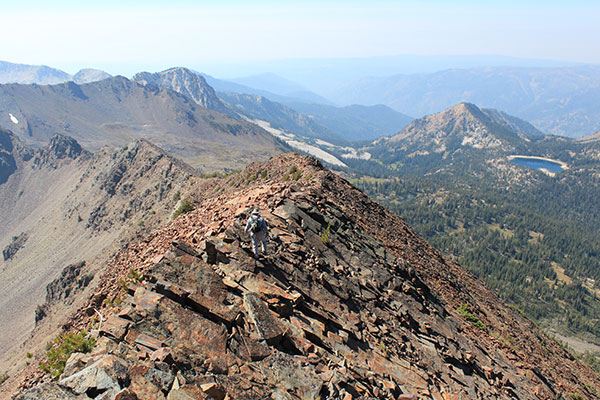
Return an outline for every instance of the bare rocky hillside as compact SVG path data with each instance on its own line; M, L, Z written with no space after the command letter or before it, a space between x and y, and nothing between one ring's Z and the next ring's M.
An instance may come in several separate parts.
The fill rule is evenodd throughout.
M102 270L107 259L126 241L167 221L177 204L176 193L184 193L195 171L146 141L138 141L119 149L105 149L94 155L82 149L77 142L68 137L55 135L48 146L35 151L27 148L10 132L0 130L0 155L15 168L1 168L5 176L4 182L0 183L0 248L4 251L0 262L0 324L3 332L0 336L0 371L12 372L27 361L25 354L44 347L46 334L61 324L65 313L70 313L99 281L98 271Z
M225 178L198 181L193 189L195 209L143 238L129 242L109 263L101 275L101 283L84 306L65 323L64 330L90 329L98 341L92 353L72 355L60 379L54 383L31 367L17 399L152 399L545 399L598 398L600 380L590 368L579 362L459 266L428 245L403 222L313 159L288 153L263 163L254 163L241 172ZM254 260L243 228L250 208L258 205L271 228L267 255Z

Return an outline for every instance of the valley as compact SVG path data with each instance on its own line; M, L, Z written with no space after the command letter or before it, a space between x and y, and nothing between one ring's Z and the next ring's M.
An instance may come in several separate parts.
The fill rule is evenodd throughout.
M600 226L595 198L599 195L600 160L597 145L559 138L531 138L490 123L478 110L470 107L455 107L449 111L417 121L394 138L385 140L363 149L374 155L370 161L346 160L358 173L354 184L404 218L433 244L479 276L502 297L517 306L545 328L567 336L577 336L593 343L599 343L600 302L596 294L599 265L600 241L595 233ZM513 163L516 158L532 161L542 160L543 164L520 166ZM555 271L558 265L563 273L563 278ZM551 163L556 169L552 171L546 163ZM466 142L462 137L475 138ZM517 157L513 154L532 154Z

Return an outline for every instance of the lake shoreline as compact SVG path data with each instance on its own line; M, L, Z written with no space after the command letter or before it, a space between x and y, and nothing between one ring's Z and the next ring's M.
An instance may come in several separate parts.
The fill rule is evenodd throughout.
M541 161L549 163L556 164L560 169L562 171L568 170L570 168L566 162L545 157L534 156L516 155L510 155L507 157L510 162L512 162L517 165L522 165L514 161L522 160ZM548 175L548 176L555 177L558 171L550 171L549 169L541 167L537 168L526 165L527 167L535 169Z
M568 164L565 162L545 157L534 156L516 155L509 155L507 160L511 161L517 158L546 161L555 163L559 164L562 168L564 170L568 170L569 168Z

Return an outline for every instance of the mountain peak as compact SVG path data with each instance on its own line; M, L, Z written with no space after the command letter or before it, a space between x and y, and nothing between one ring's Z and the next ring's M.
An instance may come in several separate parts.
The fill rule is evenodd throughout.
M174 90L185 96L190 98L197 103L209 109L226 114L231 114L231 112L220 100L213 89L202 76L184 67L175 67L156 73L142 72L137 74L131 79L145 85L149 84Z
M468 147L479 149L492 149L501 147L514 149L528 141L525 134L514 131L526 123L530 132L538 131L532 126L526 122L494 110L482 110L474 104L464 102L453 106L439 113L426 116L412 122L402 131L389 139L390 142L398 144L408 151L416 151L422 154L453 152Z
M82 84L89 83L106 79L113 76L103 71L97 69L87 68L88 69L83 69L77 72L73 77L73 81L78 84Z
M475 104L466 102L461 102L447 109L446 112L450 112L458 114L465 113L467 113L476 116L481 113L481 110Z

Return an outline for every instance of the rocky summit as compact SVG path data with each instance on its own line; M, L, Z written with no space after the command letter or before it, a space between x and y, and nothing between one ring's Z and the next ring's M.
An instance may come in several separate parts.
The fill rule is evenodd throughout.
M514 399L598 398L600 378L518 312L504 304L478 280L427 244L402 221L313 159L292 153L251 165L237 174L195 182L194 210L181 215L165 227L122 248L110 262L95 293L63 328L74 332L85 329L98 340L90 353L73 353L56 382L36 372L28 377L15 399ZM248 235L243 231L250 210L258 205L271 230L266 253L254 260Z
M204 77L186 68L181 67L171 68L161 72L155 73L144 72L138 73L132 79L144 85L153 85L168 88L194 100L198 104L209 109L228 115L236 117L236 114L226 107L217 96L214 89L207 83Z

